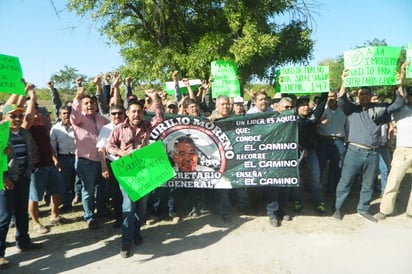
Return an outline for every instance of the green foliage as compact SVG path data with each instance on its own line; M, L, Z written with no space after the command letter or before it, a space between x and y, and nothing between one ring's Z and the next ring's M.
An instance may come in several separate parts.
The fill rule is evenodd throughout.
M100 32L121 47L121 53L126 63L121 69L122 75L130 75L145 82L155 80L166 81L171 79L171 71L178 69L183 77L207 79L210 68L210 62L218 59L231 60L238 64L241 81L245 83L253 77L261 78L270 77L277 66L289 63L304 63L310 58L313 45L311 30L308 26L310 19L309 0L279 0L275 1L261 0L200 0L196 1L178 0L139 1L135 0L69 0L68 9L82 16L89 16L101 25ZM275 23L277 19L283 20L285 13L296 15L293 21L282 23Z

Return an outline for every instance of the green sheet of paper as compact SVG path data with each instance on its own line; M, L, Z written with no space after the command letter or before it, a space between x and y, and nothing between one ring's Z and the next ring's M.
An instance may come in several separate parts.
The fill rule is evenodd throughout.
M396 78L396 73L398 69L398 62L401 51L401 47L382 47L373 47L361 48L344 52L344 66L348 71L348 75L345 79L345 86L348 87L375 86L390 86L398 84L398 80Z
M23 77L22 69L20 63L19 59L17 57L0 54L0 92L5 92L5 93L25 95L25 91L23 82L21 81Z
M175 176L175 172L171 165L162 142L158 141L154 143L137 150L128 155L124 156L117 160L111 163L111 166L115 177L132 201L136 201Z

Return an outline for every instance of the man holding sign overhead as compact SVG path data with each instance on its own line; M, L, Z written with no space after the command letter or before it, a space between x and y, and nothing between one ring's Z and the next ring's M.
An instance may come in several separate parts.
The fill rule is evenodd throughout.
M149 90L145 92L151 99L153 103L153 108L155 112L155 116L150 120L143 120L144 116L144 110L142 105L137 101L130 101L126 113L127 117L125 121L114 128L107 142L107 153L116 157L122 157L149 144L150 133L154 127L163 122L164 118L163 114L164 112L160 99L154 90ZM123 213L122 236L122 248L120 253L121 257L126 258L130 256L131 245L132 241L137 245L142 244L142 237L140 233L140 227L144 221L147 207L147 195L134 202L122 186L121 188L123 199L122 211Z
M348 71L344 71L342 75L342 84L338 96L338 103L342 108L343 112L347 115L349 131L347 138L348 146L342 169L342 174L336 190L336 199L335 206L336 210L332 217L341 221L342 217L341 209L349 193L354 182L359 174L361 175L361 184L360 199L357 208L358 215L366 220L377 223L377 219L369 213L370 202L373 194L373 185L379 162L379 155L377 149L379 147L381 139L381 126L389 121L390 115L401 108L404 104L404 94L402 84L399 85L396 92L396 99L392 104L382 103L371 103L371 98L372 92L370 87L361 87L357 93L359 103L355 104L350 101L346 93L345 79L348 75ZM403 70L400 78L403 79Z

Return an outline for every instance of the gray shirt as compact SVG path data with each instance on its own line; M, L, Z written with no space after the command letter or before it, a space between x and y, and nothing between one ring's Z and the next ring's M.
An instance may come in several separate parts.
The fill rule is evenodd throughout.
M365 109L359 105L351 102L346 95L338 98L338 103L348 118L349 131L347 139L349 143L355 143L371 147L379 147L381 143L381 126L390 120L390 115L401 108L404 104L404 99L397 90L395 100L392 104L382 103L370 103L369 107Z

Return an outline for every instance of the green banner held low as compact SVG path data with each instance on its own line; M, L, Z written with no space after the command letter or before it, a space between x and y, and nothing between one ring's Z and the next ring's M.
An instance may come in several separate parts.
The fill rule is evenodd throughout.
M276 92L287 93L296 93L303 94L325 92L330 92L329 81L329 66L313 66L311 67L294 67L284 68L276 71Z
M412 78L412 43L408 43L406 53L406 61L409 63L407 67L406 68L406 78Z
M233 62L221 60L218 60L211 62L211 74L213 78L211 87L212 89L212 97L216 98L220 95L226 95L232 97L240 96L240 82L238 78L238 72L236 64Z
M401 51L401 47L380 46L381 47L373 47L361 48L344 52L344 66L347 71L348 69L348 75L345 79L345 86L348 87L375 86L390 86L395 85L399 82L396 78L396 74L398 67L398 62Z
M23 75L22 70L19 59L17 57L5 55L0 54L0 92L10 93L22 95L25 95L24 85L22 81Z
M136 201L143 197L156 188L175 176L175 174L164 148L163 143L160 141L139 149L128 155L124 156L117 160L112 162L111 166L115 177L132 201Z
M4 152L8 145L9 136L10 132L10 123L11 122L7 121L6 122L0 123L0 172L3 173L8 170L8 165L7 156ZM0 190L3 190L4 188L3 176L0 176Z

